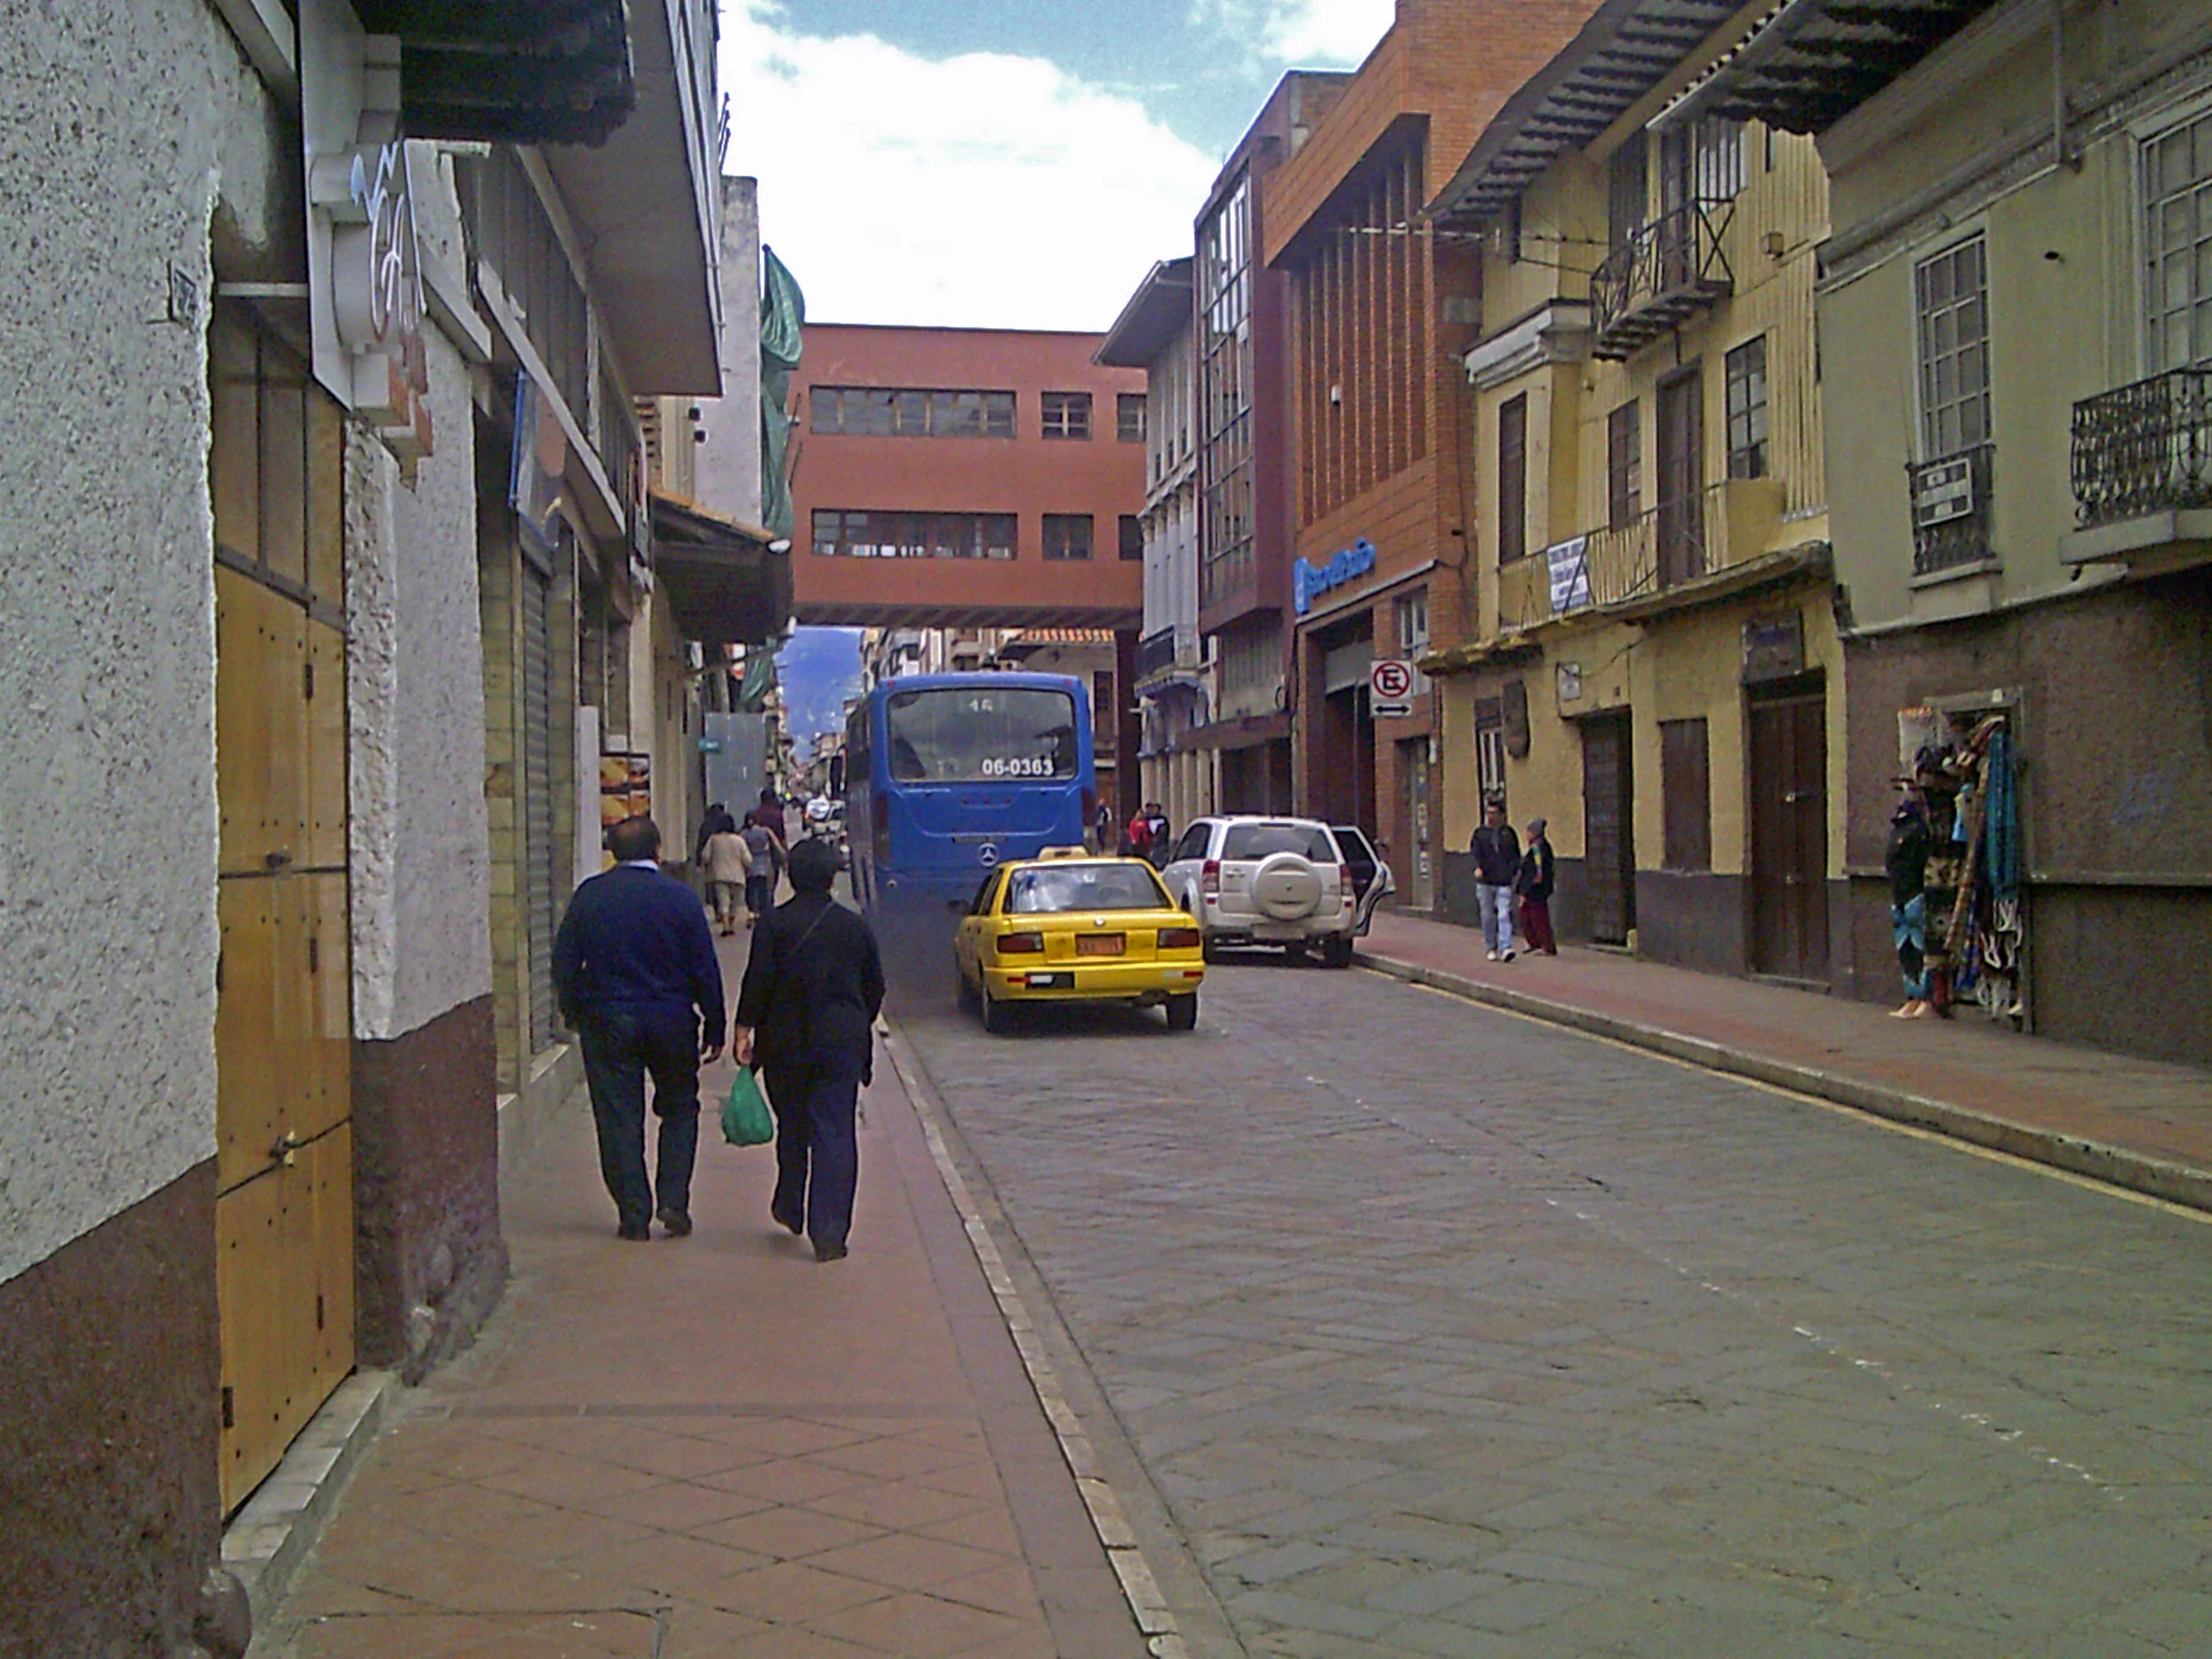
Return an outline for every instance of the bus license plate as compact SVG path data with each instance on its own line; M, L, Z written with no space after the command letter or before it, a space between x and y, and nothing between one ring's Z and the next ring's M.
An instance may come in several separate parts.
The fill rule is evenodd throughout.
M1077 955L1087 956L1119 956L1125 952L1125 936L1118 933L1109 934L1079 935L1076 941Z

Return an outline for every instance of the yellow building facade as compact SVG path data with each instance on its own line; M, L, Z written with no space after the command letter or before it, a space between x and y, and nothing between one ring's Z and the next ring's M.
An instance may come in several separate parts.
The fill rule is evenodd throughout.
M1560 868L1553 918L1561 937L1633 949L1656 960L1825 984L1831 978L1832 907L1842 905L1843 679L1832 581L1815 304L1817 247L1828 232L1828 183L1811 141L1752 124L1668 119L1678 94L1746 26L1736 7L1708 7L1706 38L1664 68L1629 50L1638 20L1633 6L1608 8L1498 119L1431 210L1443 232L1477 238L1482 263L1482 334L1463 359L1474 414L1468 465L1474 499L1469 642L1426 659L1440 684L1446 749L1474 764L1447 767L1446 844L1464 849L1486 799L1502 797L1517 828L1542 817ZM1447 865L1447 911L1472 913L1465 854Z

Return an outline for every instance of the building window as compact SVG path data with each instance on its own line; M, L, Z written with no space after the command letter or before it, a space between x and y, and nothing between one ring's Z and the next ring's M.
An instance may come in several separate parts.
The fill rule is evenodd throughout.
M1394 634L1400 656L1408 658L1416 657L1425 653L1429 647L1430 638L1425 588L1397 597L1394 603Z
M1729 352L1724 360L1729 477L1743 479L1757 479L1768 474L1768 403L1766 337L1763 335Z
M1502 564L1519 559L1526 554L1526 436L1527 399L1525 393L1509 400L1500 407L1498 444L1498 560Z
M1640 128L1630 135L1613 154L1608 166L1609 234L1611 243L1618 248L1645 224L1647 214L1647 139Z
M816 509L811 518L812 549L817 556L873 557L934 557L1011 560L1017 556L1017 518L1012 514L926 513Z
M1715 203L1731 201L1742 192L1746 181L1742 124L1717 117L1697 121L1692 136L1694 187L1697 200Z
M2145 144L2143 170L2149 287L2147 308L2151 331L2151 368L2161 372L2193 366L2212 358L2212 203L2206 188L2212 185L2212 115L2204 116Z
M1117 395L1117 440L1125 442L1144 442L1147 434L1147 396L1141 393L1121 393Z
M1478 794L1483 803L1506 800L1506 749L1502 698L1479 700L1475 705L1475 726Z
M1124 561L1141 561L1144 557L1145 541L1141 520L1137 515L1122 514L1118 519L1118 549L1120 559Z
M844 435L1010 438L1014 435L1015 395L1012 391L817 386L808 394L811 432Z
M1632 400L1613 411L1608 420L1608 478L1609 526L1614 530L1624 530L1640 516L1640 430L1639 401Z
M1916 267L1915 280L1924 460L1946 457L1987 443L1990 434L1990 377L1985 242L1978 235Z
M1701 718L1660 721L1663 802L1663 864L1668 870L1701 872L1711 869L1710 790L1707 720Z
M1060 392L1048 391L1041 394L1041 435L1047 439L1067 440L1087 440L1090 437L1091 395L1087 392Z
M1087 514L1048 514L1043 515L1043 558L1051 561L1084 561L1092 557L1093 516Z

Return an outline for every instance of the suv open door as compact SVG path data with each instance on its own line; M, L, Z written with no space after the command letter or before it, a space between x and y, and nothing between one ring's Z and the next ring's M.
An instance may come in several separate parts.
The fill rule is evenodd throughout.
M1369 930L1373 911L1382 898L1395 892L1394 873L1360 827L1347 824L1332 824L1331 828L1350 872L1356 895L1354 933L1363 937Z

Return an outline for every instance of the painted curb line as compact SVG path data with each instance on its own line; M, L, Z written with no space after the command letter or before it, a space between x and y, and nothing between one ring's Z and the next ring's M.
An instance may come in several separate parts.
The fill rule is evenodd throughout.
M1660 1054L1701 1068L1793 1091L2188 1208L2212 1212L2212 1171L2106 1143L2014 1123L1979 1111L1817 1068L1738 1050L1704 1039L1361 950L1355 959L1361 965L1404 981Z
M905 1041L885 1033L885 1045L923 1129L925 1140L1065 1461L1098 1540L1154 1659L1190 1659L1172 1609L1101 1465L1096 1449L1061 1385L1041 1338L983 1216L953 1158L915 1061L907 1054Z

